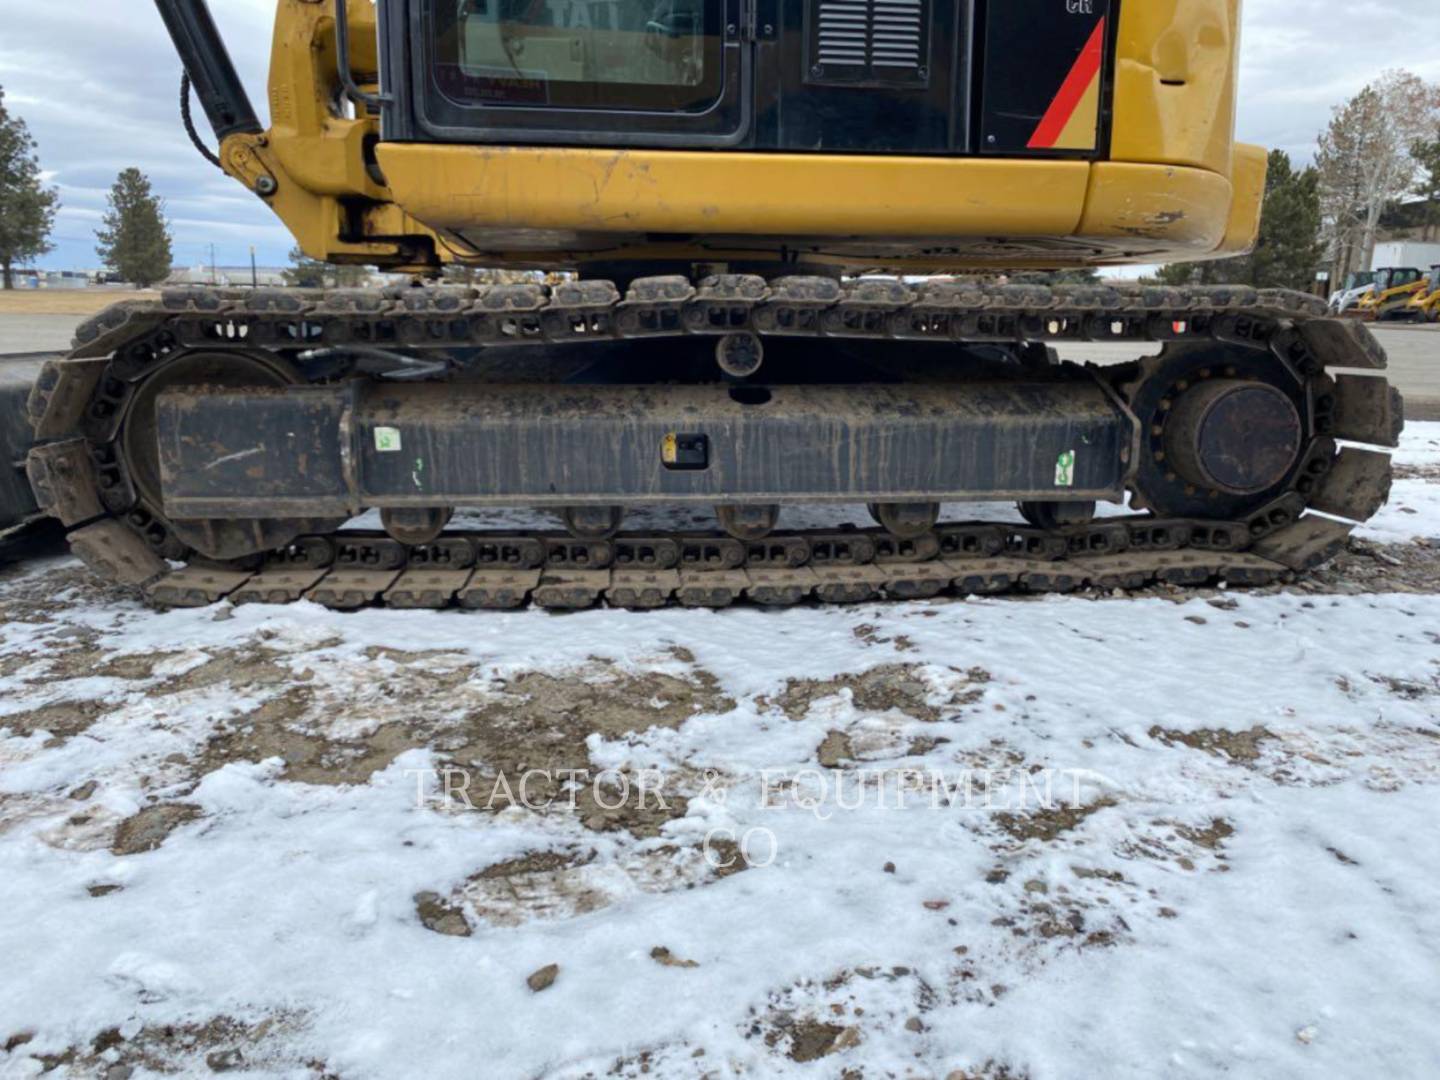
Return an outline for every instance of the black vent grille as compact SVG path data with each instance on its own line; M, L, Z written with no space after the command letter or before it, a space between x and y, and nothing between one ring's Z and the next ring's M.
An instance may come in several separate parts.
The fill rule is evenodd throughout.
M808 81L814 83L836 83L923 86L929 79L928 62L932 0L810 0L808 7Z

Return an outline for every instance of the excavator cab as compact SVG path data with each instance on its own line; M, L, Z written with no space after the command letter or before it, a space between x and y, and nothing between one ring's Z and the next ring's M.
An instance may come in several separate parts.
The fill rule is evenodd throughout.
M156 0L216 138L219 166L273 210L312 258L411 274L405 287L320 290L179 290L105 313L80 328L76 351L45 366L28 406L39 442L27 465L38 503L69 530L72 548L107 577L142 585L160 603L309 598L332 606L547 607L767 604L1211 581L1260 583L1325 560L1387 497L1390 459L1378 450L1399 438L1401 401L1376 370L1385 356L1363 325L1330 318L1316 298L1284 291L1085 281L1107 265L1217 258L1245 251L1256 237L1267 155L1233 139L1239 0L279 0L265 125L261 124L202 0ZM1145 358L1098 369L1067 362L1073 342L1127 346ZM625 530L631 509L690 508L684 529ZM875 527L816 528L838 503L867 507ZM945 504L999 504L997 516L941 523ZM551 514L554 525L500 528L495 512ZM694 529L694 507L714 508L715 529Z

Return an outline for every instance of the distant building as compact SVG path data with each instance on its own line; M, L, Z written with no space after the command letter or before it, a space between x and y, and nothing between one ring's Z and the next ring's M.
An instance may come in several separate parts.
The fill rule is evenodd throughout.
M282 267L258 267L252 279L252 267L246 266L233 266L182 268L173 269L165 284L170 286L189 285L198 285L226 287L246 287L255 284L264 287L282 287L287 284Z
M13 271L12 276L16 288L27 290L45 289L52 290L75 290L87 288L91 285L90 275L83 271L61 271L21 268Z
M1424 270L1436 265L1440 265L1440 242L1427 243L1416 241L1389 241L1376 244L1371 269L1395 267L1412 267Z

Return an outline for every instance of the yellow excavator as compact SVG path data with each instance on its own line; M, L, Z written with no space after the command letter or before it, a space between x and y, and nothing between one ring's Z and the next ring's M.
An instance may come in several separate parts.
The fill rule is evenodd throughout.
M1289 291L1061 282L1045 273L1225 257L1247 251L1257 235L1267 155L1233 139L1240 0L278 0L265 127L256 114L203 0L156 0L184 67L183 117L197 147L287 224L310 257L412 275L408 285L367 290L185 289L113 308L80 327L73 352L46 365L28 404L36 441L27 470L38 504L67 528L72 549L105 578L141 586L156 604L262 601L465 608L781 604L1215 581L1258 585L1323 562L1386 500L1402 403L1380 374L1386 357L1364 326L1330 317L1319 300ZM714 507L713 527L625 528L630 511L657 506ZM875 527L784 528L813 504L866 504ZM1099 340L1159 354L1103 369L1067 361L1067 346ZM1020 516L941 521L943 504L1018 504ZM494 510L550 510L561 527L498 528ZM472 285L466 267L512 270L504 283ZM218 146L191 117L192 87Z

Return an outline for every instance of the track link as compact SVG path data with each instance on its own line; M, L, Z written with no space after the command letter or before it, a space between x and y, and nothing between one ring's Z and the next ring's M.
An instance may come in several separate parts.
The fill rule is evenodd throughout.
M1327 317L1323 303L1302 294L1242 288L983 286L940 282L914 287L892 281L841 283L822 278L721 275L695 283L680 277L641 279L623 295L610 282L324 291L191 289L167 291L159 301L118 304L80 327L73 353L47 365L31 397L30 414L39 443L29 456L29 474L40 505L68 527L73 551L104 578L140 587L157 606L312 600L333 608L584 608L603 602L623 608L722 607L741 601L770 605L1071 591L1084 587L1129 590L1155 583L1261 585L1326 562L1389 496L1389 456L1336 440L1393 448L1403 423L1400 396L1379 376L1334 369L1382 369L1386 355L1365 326ZM782 534L749 544L718 533L580 540L556 534L448 531L432 543L406 546L380 534L341 532L302 537L261 558L221 565L198 559L129 478L117 441L133 386L149 372L188 350L257 350L293 355L303 350L383 348L409 352L538 343L581 347L590 342L746 332L761 335L967 343L1134 341L1168 343L1162 356L1106 370L1115 394L1130 405L1171 376L1172 348L1221 345L1280 360L1309 403L1303 462L1278 498L1239 520L1142 515L1053 530L980 522L942 525L922 537L900 540L879 529ZM1132 503L1143 509L1167 482L1157 420L1149 479L1132 490Z

